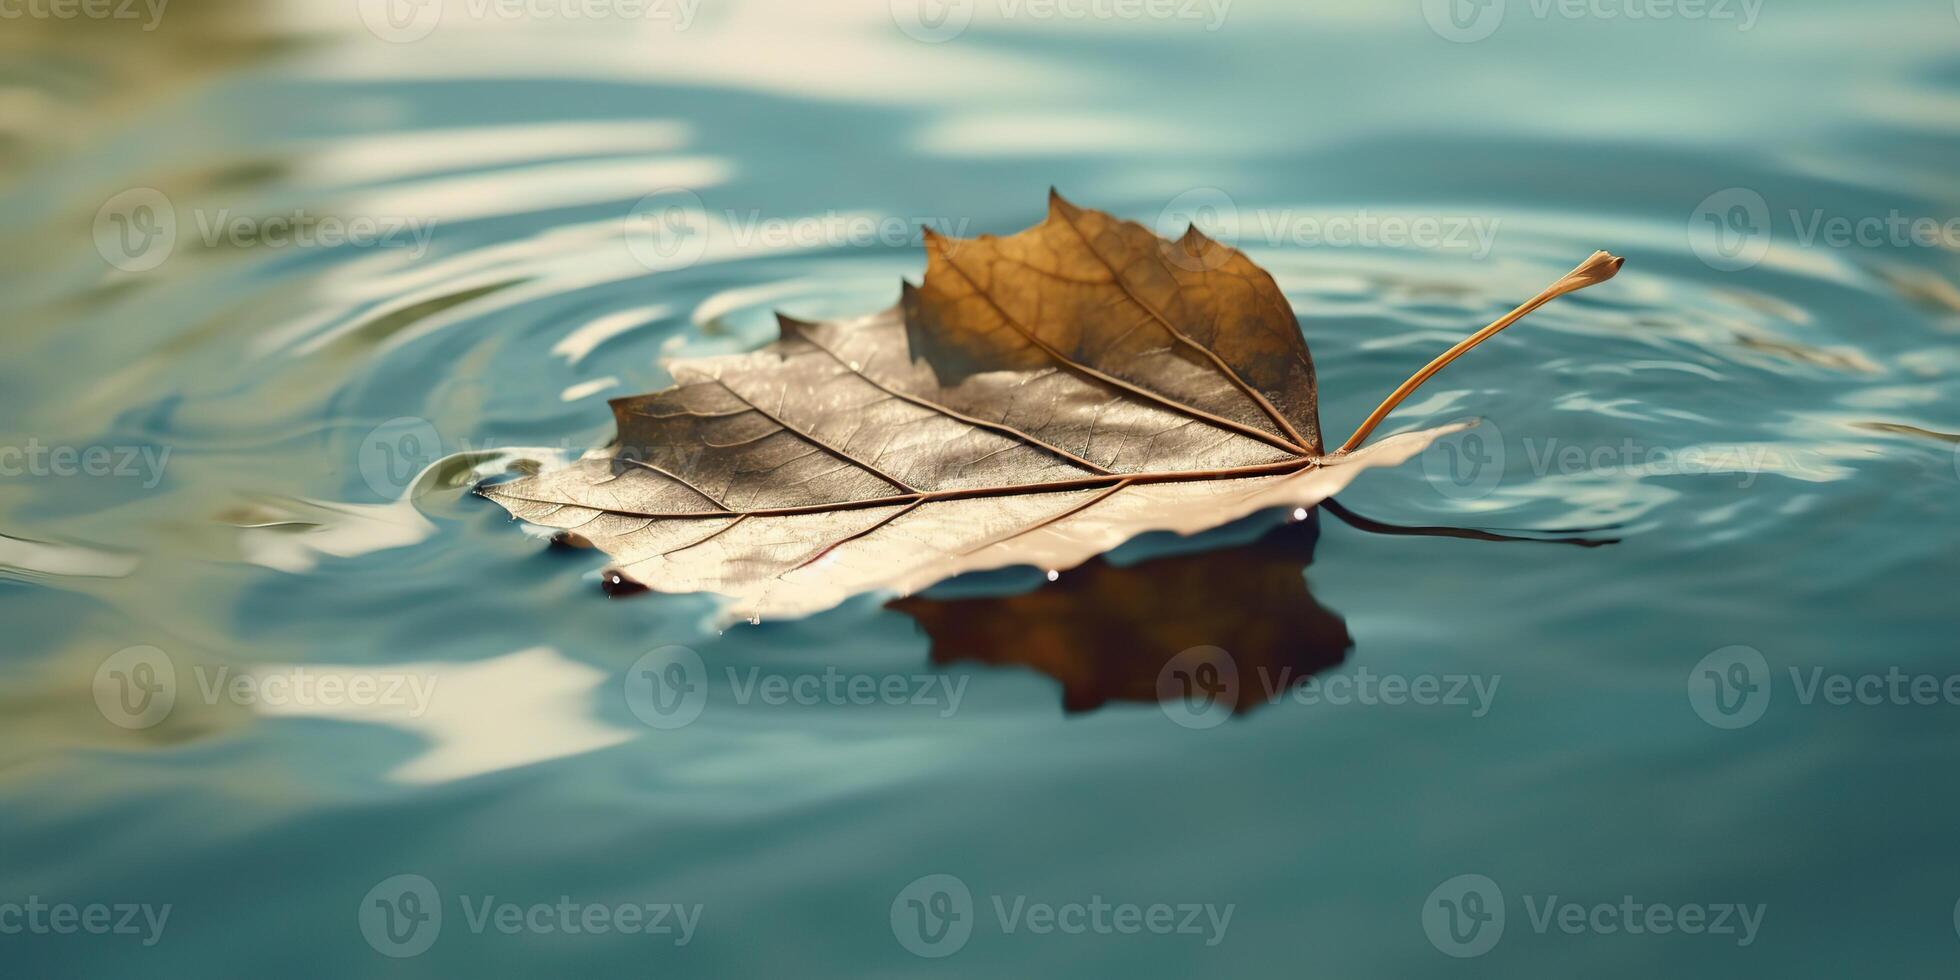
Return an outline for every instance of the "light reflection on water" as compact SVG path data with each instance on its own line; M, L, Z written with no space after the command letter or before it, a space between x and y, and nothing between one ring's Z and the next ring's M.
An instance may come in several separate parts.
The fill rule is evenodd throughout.
M1803 235L1815 219L1953 218L1959 19L1944 3L1764 4L1753 23L1556 17L1515 1L1491 37L1459 45L1436 35L1415 3L1233 3L1219 24L1046 21L982 2L959 37L923 44L897 29L890 4L704 3L689 22L518 22L451 3L428 38L398 45L375 37L353 3L171 6L155 32L10 20L2 174L0 444L171 450L160 474L6 473L0 493L0 601L16 641L0 663L1 894L176 904L158 947L26 937L24 972L198 974L280 958L334 976L384 963L356 929L356 906L376 881L410 870L454 894L703 901L703 927L684 950L607 937L473 935L454 926L406 971L910 974L923 964L895 940L885 911L908 881L945 871L972 886L983 921L967 948L933 967L989 975L1043 958L1058 972L1440 974L1458 966L1423 938L1420 904L1440 881L1475 871L1513 890L1513 929L1486 961L1509 974L1568 973L1612 954L1676 976L1788 971L1822 962L1911 976L1950 960L1952 710L1803 706L1785 685L1762 722L1733 733L1701 723L1682 692L1704 654L1744 643L1782 667L1950 672L1957 362L1955 242L1834 246ZM578 454L612 434L604 398L665 385L664 359L744 350L771 339L775 308L810 319L875 310L922 268L914 226L1006 234L1038 219L1047 187L1150 225L1181 223L1180 194L1278 278L1314 347L1328 431L1345 432L1412 368L1600 247L1629 257L1621 278L1541 311L1432 382L1391 427L1487 416L1477 448L1496 480L1453 482L1441 456L1366 477L1341 498L1381 522L1618 537L1595 549L1366 533L1326 520L1302 594L1342 621L1353 645L1335 671L1503 678L1490 712L1280 703L1198 732L1131 698L1064 715L1061 684L1009 657L934 656L914 621L867 598L812 620L721 630L705 597L604 598L591 555L551 548L463 490L501 468ZM1766 933L1746 949L1704 938L1534 935L1515 903L1519 893L1767 903ZM1228 939L1000 934L981 895L1083 900L1237 903ZM198 679L296 669L425 672L437 679L428 712L296 710L204 691ZM738 693L751 678L829 672L963 683L960 706L768 703ZM179 703L152 728L110 725L96 697L104 658L138 644L169 652ZM176 244L153 270L116 269L96 233L97 209L129 188L154 188L175 218ZM704 707L688 725L654 729L633 711L632 665L667 644L695 650ZM680 188L709 220L699 256L670 268L630 244L637 204ZM1760 194L1754 264L1730 272L1693 235L1697 208L1732 187ZM1467 233L1433 248L1319 244L1328 228L1427 219ZM376 247L277 245L265 219L399 232ZM1203 543L1244 549L1265 525L1223 530ZM1175 544L1146 539L1116 557L1145 564ZM1035 571L960 586L1027 589Z

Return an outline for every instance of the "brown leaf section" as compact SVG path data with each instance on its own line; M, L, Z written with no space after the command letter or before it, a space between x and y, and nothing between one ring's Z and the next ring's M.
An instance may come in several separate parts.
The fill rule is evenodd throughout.
M1152 702L1188 696L1178 683L1180 662L1210 663L1220 683L1201 693L1239 714L1268 703L1313 675L1342 662L1353 643L1342 617L1316 602L1303 571L1311 563L1318 534L1318 514L1276 527L1254 542L1230 548L1149 559L1132 565L1114 565L1101 556L1028 593L994 597L934 598L919 596L893 600L887 605L915 619L931 641L931 661L942 665L965 661L1032 668L1060 682L1064 711L1091 711L1111 701Z
M612 402L620 433L613 447L565 467L481 490L519 518L572 532L617 559L622 577L668 592L712 591L733 597L737 614L776 617L818 612L865 590L911 592L965 571L1019 564L1066 570L1145 530L1194 533L1269 506L1310 506L1345 485L1361 468L1404 461L1437 434L1405 434L1339 457L1322 457L1312 364L1292 313L1272 279L1241 254L1193 232L1177 242L1054 197L1044 223L1014 236L928 240L928 275L891 310L852 320L814 324L783 318L780 339L753 353L672 364L673 388Z
M926 284L906 295L904 304L916 349L946 371L1035 370L1057 364L1143 400L1153 400L1304 455L1321 453L1313 363L1290 306L1272 278L1242 254L1207 238L1193 227L1178 242L1165 241L1140 225L1072 205L1051 191L1049 214L1043 223L1013 236L956 240L928 233Z

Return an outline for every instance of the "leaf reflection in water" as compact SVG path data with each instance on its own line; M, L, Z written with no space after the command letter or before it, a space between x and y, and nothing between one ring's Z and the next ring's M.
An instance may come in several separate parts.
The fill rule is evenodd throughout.
M1303 571L1311 562L1318 535L1318 517L1310 513L1308 519L1281 525L1249 545L1164 557L1119 567L1104 557L1093 559L1030 592L1011 596L939 599L913 595L887 604L916 620L930 637L932 662L943 665L963 661L1031 667L1060 681L1065 711L1090 711L1112 701L1158 702L1160 674L1172 657L1192 647L1215 646L1230 652L1241 679L1284 678L1289 685L1342 662L1353 642L1341 617L1315 601ZM1264 698L1260 683L1239 683L1227 694L1235 711L1247 711Z
M1177 693L1162 683L1168 664L1195 648L1222 648L1236 669L1237 681L1213 691L1237 714L1270 702L1315 674L1343 663L1354 643L1342 617L1315 600L1305 571L1313 560L1321 508L1363 532L1409 536L1434 536L1498 542L1531 542L1596 547L1617 539L1587 535L1609 529L1597 528L1566 537L1523 536L1460 528L1396 526L1365 518L1330 500L1301 519L1287 522L1249 544L1118 565L1100 556L1023 594L987 597L932 598L929 594L894 599L886 605L913 618L929 636L933 664L947 665L964 661L1031 668L1060 681L1065 712L1089 712L1112 701L1159 702Z

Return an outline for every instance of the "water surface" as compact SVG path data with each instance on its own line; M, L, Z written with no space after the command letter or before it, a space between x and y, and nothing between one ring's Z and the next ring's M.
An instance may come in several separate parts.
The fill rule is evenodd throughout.
M0 608L11 638L0 661L0 902L171 906L159 935L5 934L0 953L19 975L1104 975L1523 976L1936 975L1956 962L1958 705L1806 699L1811 678L1952 675L1960 317L1956 253L1960 17L1943 1L1733 4L1664 19L1498 0L1496 23L1415 3L1229 3L1222 18L1066 18L984 0L957 36L929 43L901 4L706 3L688 17L507 19L495 5L456 5L419 41L362 22L359 4L230 4L141 23L8 22L0 196L0 447ZM1172 233L1194 217L1271 270L1297 311L1320 372L1323 426L1342 436L1417 365L1603 247L1629 259L1618 280L1550 306L1449 369L1390 421L1393 430L1480 416L1489 422L1400 469L1368 473L1340 498L1362 521L1274 514L1191 541L1146 539L1045 589L1038 569L957 583L928 602L1026 600L981 608L964 654L872 597L803 621L725 625L704 596L606 597L595 556L557 550L466 490L477 480L605 443L609 398L665 385L664 358L743 350L770 339L775 309L816 318L876 310L924 266L914 228L1006 234L1039 220L1049 188ZM1294 688L1223 723L1152 702L1160 667L1194 645L1226 648L1243 668L1323 669L1318 698ZM486 896L501 904L700 906L689 936L470 925ZM1229 923L1188 933L1038 932L998 910L1095 902L1231 907ZM1751 935L1535 927L1551 901L1763 909ZM1472 873L1500 888L1505 930L1485 953L1425 931ZM677 199L713 220L698 256L648 250L643 221ZM1442 704L1329 703L1373 676L1459 686ZM761 678L803 691L859 676L895 681L905 698L763 698ZM443 923L376 939L375 922L408 923L401 874L427 879ZM689 720L656 710L646 674L703 681ZM972 926L963 945L912 918L911 897ZM1368 521L1594 544L1383 533ZM1755 702L1705 673L1767 685Z

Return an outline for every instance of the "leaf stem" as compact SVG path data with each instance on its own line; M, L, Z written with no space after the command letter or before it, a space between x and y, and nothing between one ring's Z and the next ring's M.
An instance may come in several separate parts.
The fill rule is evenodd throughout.
M1420 386L1452 361L1534 310L1560 296L1611 279L1622 266L1624 259L1598 250L1572 271L1509 313L1443 352L1404 382L1379 405L1334 454L1343 454L1356 449L1392 411Z

